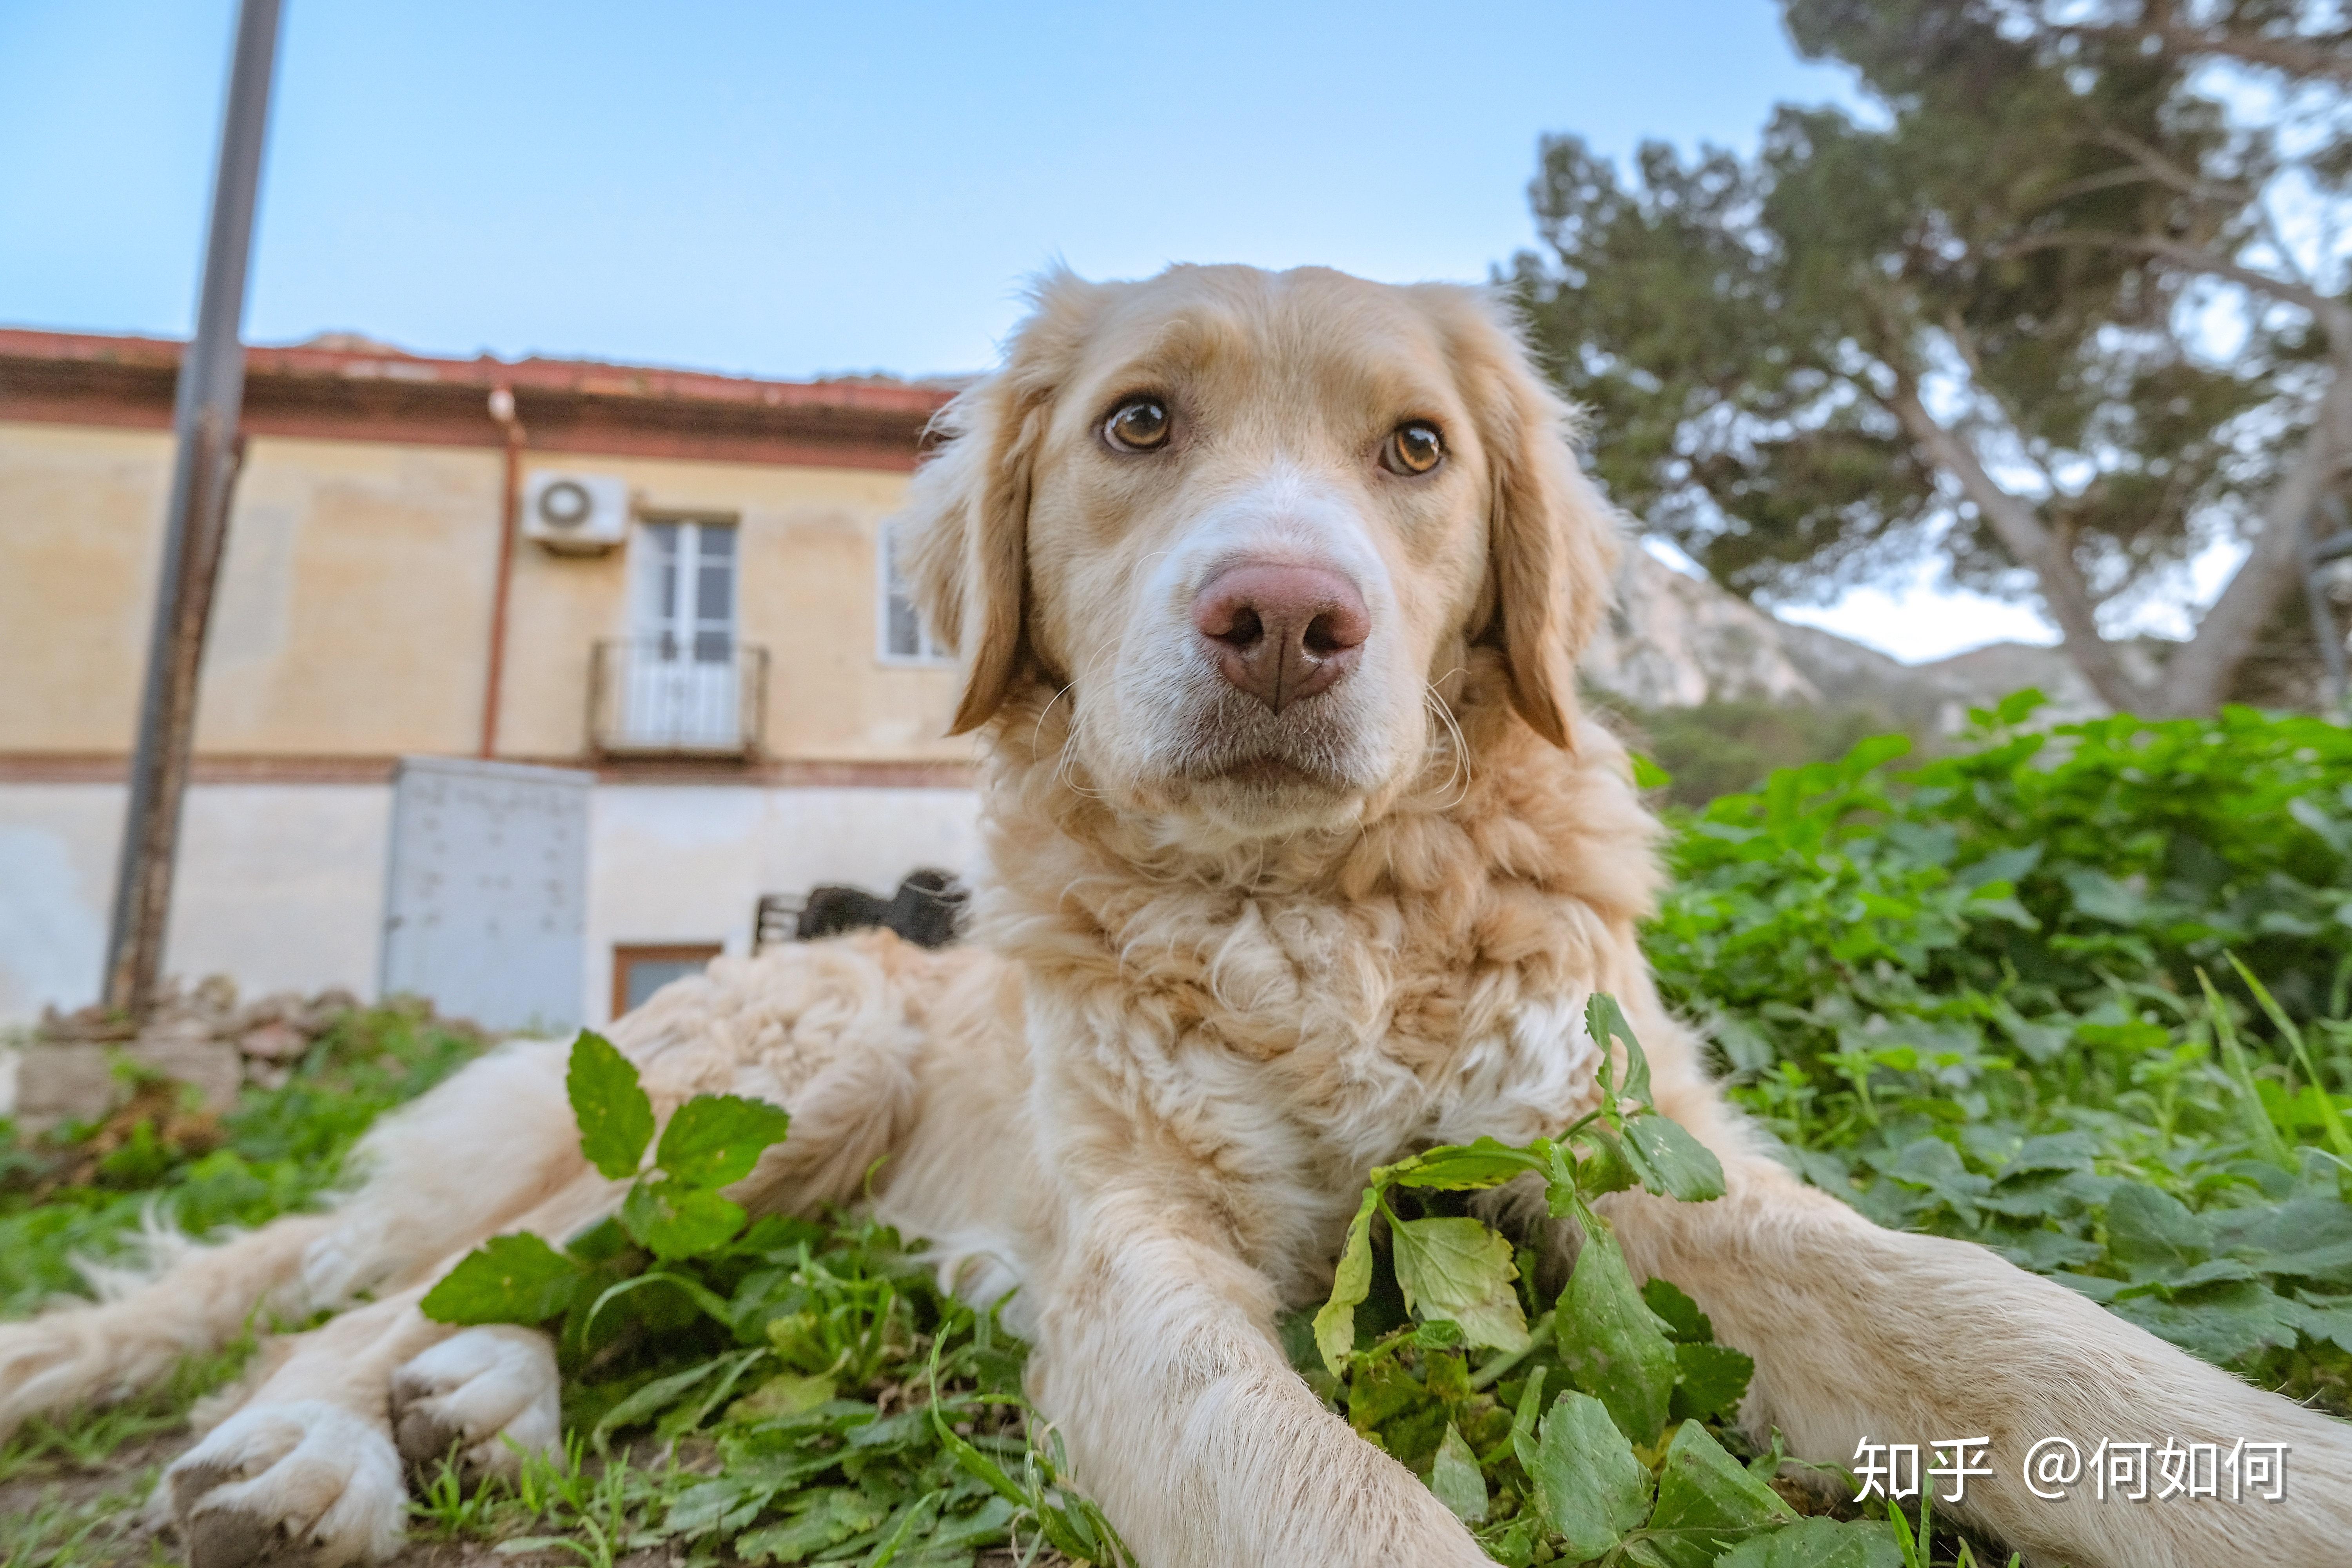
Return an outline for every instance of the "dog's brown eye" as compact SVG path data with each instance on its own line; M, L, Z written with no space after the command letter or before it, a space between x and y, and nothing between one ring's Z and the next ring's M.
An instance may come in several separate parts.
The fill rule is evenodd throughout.
M1400 426L1388 437L1382 452L1383 464L1392 471L1403 475L1424 475L1436 467L1444 454L1442 438L1434 425L1413 420Z
M1122 404L1112 413L1105 426L1106 437L1115 447L1133 451L1145 451L1157 448L1166 443L1171 424L1165 405L1156 398L1138 397Z

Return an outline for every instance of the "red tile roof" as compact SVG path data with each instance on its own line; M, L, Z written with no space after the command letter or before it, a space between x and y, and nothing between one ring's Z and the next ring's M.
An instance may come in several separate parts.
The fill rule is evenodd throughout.
M910 468L922 428L955 391L954 384L866 377L794 382L588 361L434 358L339 333L301 345L247 347L245 421L255 433L495 446L503 436L487 412L489 390L509 387L534 448ZM173 386L184 345L174 340L0 328L0 418L145 426L169 423Z

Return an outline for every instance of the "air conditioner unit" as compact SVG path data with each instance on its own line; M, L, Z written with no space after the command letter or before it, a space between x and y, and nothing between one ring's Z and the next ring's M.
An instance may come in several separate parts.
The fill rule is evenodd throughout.
M530 473L525 485L522 526L524 536L558 553L601 553L625 542L632 501L627 483L618 478L574 472L541 470Z

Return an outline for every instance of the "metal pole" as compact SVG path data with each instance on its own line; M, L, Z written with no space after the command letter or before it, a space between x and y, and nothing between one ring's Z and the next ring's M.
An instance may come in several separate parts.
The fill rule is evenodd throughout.
M505 442L499 552L494 574L493 601L478 755L485 760L495 757L499 731L512 568L521 501L521 456L527 434L518 419L512 388L504 384L492 389L488 402L489 414L504 429Z
M227 507L239 455L237 429L244 379L241 319L280 11L279 0L241 0L194 337L180 365L175 405L175 466L165 519L163 552L104 979L108 1005L139 1016L148 1010L161 970L179 823L193 738L197 678L214 583L225 543Z

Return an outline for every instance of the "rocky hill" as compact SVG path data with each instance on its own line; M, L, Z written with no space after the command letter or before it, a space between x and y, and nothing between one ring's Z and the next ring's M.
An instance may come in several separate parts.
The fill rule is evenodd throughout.
M2108 710L2058 648L2003 641L1934 662L1909 666L1857 642L1819 629L1781 621L1714 584L1684 574L1641 549L1633 549L1619 572L1616 609L1583 660L1582 673L1589 685L1637 709L1672 709L1732 701L1761 701L1876 709L1908 728L1948 733L1960 728L1967 710L2030 685L2053 700L2045 716L2061 721L2097 716Z
M1711 701L1750 700L1804 702L1820 701L1822 690L1790 655L1784 635L1790 628L1716 584L1684 575L1639 548L1628 551L1618 574L1614 606L1608 622L1585 654L1581 670L1588 683L1640 708L1694 707Z

